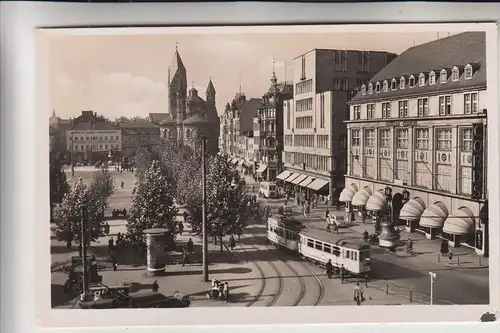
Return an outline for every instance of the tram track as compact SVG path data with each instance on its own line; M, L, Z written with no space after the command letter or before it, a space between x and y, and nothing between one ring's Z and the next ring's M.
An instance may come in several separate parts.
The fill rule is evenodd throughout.
M307 264L301 261L301 265L314 277L319 289L319 292L315 302L313 305L313 306L317 306L320 304L324 297L325 291L324 285L323 283L317 274L312 271L307 265Z

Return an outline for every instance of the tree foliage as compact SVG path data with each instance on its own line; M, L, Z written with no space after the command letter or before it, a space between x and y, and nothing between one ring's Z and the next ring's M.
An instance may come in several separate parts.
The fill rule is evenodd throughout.
M107 205L107 201L114 191L114 180L110 173L106 170L100 170L95 176L89 187L84 184L82 178L77 182L69 192L64 195L61 203L55 213L57 228L56 233L60 239L67 241L75 242L79 244L81 239L81 224L82 214L81 207L85 205L87 213L87 237L88 242L95 241L100 237L104 236L105 227L104 222L104 210Z
M173 192L170 184L162 173L159 161L153 161L149 169L144 172L143 176L139 179L133 195L132 202L129 212L129 216L127 226L127 239L133 245L145 245L144 230L152 228L167 228L167 240L172 243L175 239L176 232L176 220L177 210L174 205Z
M66 176L62 167L62 161L59 157L60 155L53 154L50 160L50 201L51 205L62 202L64 195L69 191L69 187Z

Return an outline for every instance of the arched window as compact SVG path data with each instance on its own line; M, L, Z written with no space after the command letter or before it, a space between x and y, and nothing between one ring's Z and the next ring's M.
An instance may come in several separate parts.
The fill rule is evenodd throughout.
M361 87L361 91L362 95L366 94L366 85L363 84Z
M373 93L373 84L371 83L369 83L368 88L368 93L371 94Z
M192 130L188 129L186 131L186 137L189 138L191 137L191 131Z
M426 74L422 73L419 76L419 86L424 86L425 84L425 75Z
M429 74L429 85L434 85L436 81L436 75L434 71L431 71Z
M405 77L401 77L400 80L400 89L405 89L406 85L406 82Z
M388 91L388 81L386 80L384 80L383 85L383 91L386 92Z
M162 135L163 133L163 138L167 138L167 136L168 130L166 129L164 129Z
M409 79L409 87L412 88L415 86L415 79L414 75L411 75Z
M396 90L397 88L397 81L394 77L391 82L391 88L392 90Z
M454 66L456 67L453 67L452 72L452 81L455 82L459 80L459 76L460 76L458 67Z
M448 78L447 77L447 72L444 68L442 71L441 69L440 76L440 83L446 83Z
M381 88L380 82L377 82L376 85L376 91L377 93L380 92Z
M468 63L465 67L464 75L464 79L466 79L467 80L472 78L473 73L473 69L471 65L469 64Z

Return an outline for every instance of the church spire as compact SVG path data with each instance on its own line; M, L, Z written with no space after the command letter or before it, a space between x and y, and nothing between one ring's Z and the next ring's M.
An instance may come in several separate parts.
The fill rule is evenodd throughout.
M277 86L277 80L275 70L275 59L273 56L273 72L271 80L272 86Z
M216 90L215 89L212 81L210 77L209 82L206 90L206 94L207 96L211 95L215 96L216 92Z

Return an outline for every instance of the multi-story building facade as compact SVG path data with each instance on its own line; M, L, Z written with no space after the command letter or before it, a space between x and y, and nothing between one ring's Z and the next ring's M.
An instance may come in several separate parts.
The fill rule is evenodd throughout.
M135 156L138 148L150 146L158 144L160 141L160 129L159 125L148 121L134 121L132 122L124 122L119 124L119 128L121 129L122 137L122 156L132 157Z
M282 160L283 146L283 102L293 97L293 84L279 83L274 72L273 73L270 87L263 97L263 105L258 109L255 123L257 124L257 133L254 126L254 135L257 151L256 158L258 166L256 173L260 180L274 181L283 168Z
M484 32L471 32L452 36L414 47L406 51L369 81L350 102L350 120L346 121L348 134L348 170L346 176L346 187L339 198L348 204L346 209L372 213L376 224L388 214L393 223L406 224L410 232L419 231L426 233L428 238L441 237L448 240L452 246L464 245L474 248L478 254L488 255L487 173L486 124L487 107L485 37Z
M67 144L66 131L73 126L73 119L62 119L56 115L55 111L53 111L52 115L49 119L49 130L51 141L51 149L56 151L63 156L65 160L69 161L69 156L67 148Z
M283 122L284 126L284 149L283 158L285 169L277 178L311 192L329 194L332 203L344 186L344 178L347 162L347 133L344 121L348 119L349 112L347 102L353 95L354 87L359 87L366 82L395 58L395 54L384 52L350 51L315 49L294 59L293 65L294 69L293 81L294 85L294 98L284 102Z
M107 161L111 152L115 157L120 155L122 144L122 139L121 130L102 117L98 116L92 111L82 111L81 115L73 120L73 127L66 131L67 145L67 149L71 153L73 162L87 162L91 163L97 161Z

